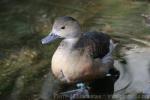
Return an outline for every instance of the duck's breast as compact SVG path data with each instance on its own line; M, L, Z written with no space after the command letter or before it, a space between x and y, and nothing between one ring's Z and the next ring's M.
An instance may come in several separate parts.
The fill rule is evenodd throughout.
M59 47L61 48L58 47L58 48L54 54L52 58L52 71L56 77L57 77L62 80L64 79L64 77L68 79L70 81L80 80L82 77L83 76L87 75L91 73L92 69L93 62L90 55L85 50L81 48L81 49L71 51L66 49L67 48L63 48Z

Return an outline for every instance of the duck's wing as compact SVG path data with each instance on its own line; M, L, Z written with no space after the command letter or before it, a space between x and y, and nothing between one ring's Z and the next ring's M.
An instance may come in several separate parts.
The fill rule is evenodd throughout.
M108 35L100 32L87 32L89 33L85 33L84 36L81 37L75 47L78 48L84 48L84 51L88 51L89 54L94 58L102 58L109 52L110 38Z

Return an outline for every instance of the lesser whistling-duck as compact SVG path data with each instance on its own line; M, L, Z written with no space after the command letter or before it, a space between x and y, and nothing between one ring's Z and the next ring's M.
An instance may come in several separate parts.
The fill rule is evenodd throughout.
M63 38L59 46L55 52L52 58L51 66L53 74L59 79L64 82L70 83L84 81L95 79L98 77L102 77L105 76L109 69L113 68L113 62L114 62L111 54L114 47L114 45L112 41L109 36L101 32L84 32L86 33L81 32L80 23L79 25L78 21L73 18L68 16L63 16L65 17L60 17L56 19L52 28L52 30L48 36L43 39L42 40L42 44L46 44L51 42L59 38Z

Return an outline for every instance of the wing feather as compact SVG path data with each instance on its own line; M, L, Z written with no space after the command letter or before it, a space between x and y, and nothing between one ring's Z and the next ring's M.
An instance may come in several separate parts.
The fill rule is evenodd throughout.
M109 51L110 38L107 34L95 32L87 32L89 33L85 33L83 37L81 37L81 40L80 38L78 42L75 46L75 48L82 48L85 50L83 51L88 51L90 55L94 58L103 58Z

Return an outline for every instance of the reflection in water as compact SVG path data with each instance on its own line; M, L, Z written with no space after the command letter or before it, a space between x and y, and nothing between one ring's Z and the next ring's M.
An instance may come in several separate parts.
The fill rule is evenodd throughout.
M116 97L116 95L125 95L131 98L135 98L135 95L136 97L138 93L143 93L147 95L150 94L150 70L149 72L150 66L149 67L150 61L150 48L134 48L136 49L131 49L131 50L126 52L125 60L126 59L127 60L127 64L122 64L117 61L116 61L115 65L116 67L120 72L120 76L116 83L115 84L115 90L114 97ZM123 98L121 97L120 97L118 98Z

